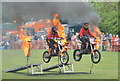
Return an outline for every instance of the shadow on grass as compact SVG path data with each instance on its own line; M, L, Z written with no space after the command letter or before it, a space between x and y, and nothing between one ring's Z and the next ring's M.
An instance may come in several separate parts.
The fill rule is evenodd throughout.
M30 74L30 73L24 73L24 72L8 72L9 73L21 74L21 75L25 75L25 76L39 76L39 75L43 75L43 76L49 76L49 75L93 74L88 72L68 72L68 73L61 73L61 72L58 72L58 71L56 72L56 71L46 71L46 72L44 72L43 74ZM49 74L48 72L50 72ZM52 72L52 73L51 73Z

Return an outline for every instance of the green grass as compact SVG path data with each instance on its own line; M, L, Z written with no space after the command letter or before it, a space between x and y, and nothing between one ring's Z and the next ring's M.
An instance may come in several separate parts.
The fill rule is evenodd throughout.
M116 52L101 52L102 56L101 62L97 64L94 64L92 71L92 74L81 74L65 75L55 75L39 76L41 75L37 76L26 76L26 74L24 74L28 71L26 70L22 71L18 71L21 73L6 73L2 72L2 79L118 79L118 53ZM10 69L24 65L26 65L26 57L24 55L22 50L3 50L2 57L2 71L8 70ZM75 62L73 59L73 54L72 56L73 50L68 50L69 55L70 57L70 61L68 62L73 62L74 66L75 73L76 72L89 72L92 62L91 63L90 55L84 55L81 61L79 62ZM44 63L42 59L42 53L46 50L32 50L31 53L31 55L29 59L29 64L34 63L41 63L43 64L43 68L53 65L57 64L58 62L58 58L56 57L52 58L50 62L48 63ZM50 72L57 73L59 72L59 69L55 69Z

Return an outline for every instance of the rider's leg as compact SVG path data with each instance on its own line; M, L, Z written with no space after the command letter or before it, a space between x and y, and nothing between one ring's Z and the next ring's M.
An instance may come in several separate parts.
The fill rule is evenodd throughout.
M84 51L88 50L88 45L89 47L90 42L88 38L84 39L84 40L86 44L85 46L85 50Z
M54 46L57 51L57 49L58 47L56 43L52 46ZM58 56L60 56L62 52L58 50Z
M58 55L59 57L62 53L60 50L58 53Z
M56 51L58 50L58 51L58 56L60 56L62 52L60 50L59 52L57 44L52 45L54 46Z
M84 39L85 38L79 38L82 43L81 48L81 53L83 53L85 48L86 48L86 43Z
M82 51L84 49L86 44L84 39L83 38L79 38L82 43L82 49L81 47Z
M48 51L48 54L51 55L52 48L50 47Z
M98 56L96 52L93 50L95 49L94 45L92 45L93 51L92 49L94 57L94 58L98 58Z
M52 45L56 48L57 48L57 45L55 44Z
M55 42L53 45L55 50L57 51L57 44Z
M88 47L88 44L84 38L82 41L83 47L83 51L87 49L86 48Z
M96 52L94 52L94 58L98 58L98 56Z
M52 50L52 44L51 40L46 39L47 43L49 47L48 51L48 55L50 55Z
M88 49L88 47L89 43L87 41L86 43L86 49Z

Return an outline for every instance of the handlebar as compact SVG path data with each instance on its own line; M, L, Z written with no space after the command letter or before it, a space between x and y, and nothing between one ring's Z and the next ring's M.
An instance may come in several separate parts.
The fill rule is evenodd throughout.
M80 39L88 39L89 41L89 37L85 36L81 36L83 37L80 37Z
M63 38L53 38L56 40L61 40L65 38Z
M83 38L90 39L90 37L84 36L80 37ZM96 39L96 37L92 37L95 39Z

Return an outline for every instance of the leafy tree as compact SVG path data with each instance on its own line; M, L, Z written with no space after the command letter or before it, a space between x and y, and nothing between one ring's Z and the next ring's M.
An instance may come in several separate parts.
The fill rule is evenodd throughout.
M92 2L93 5L96 11L100 16L101 20L99 26L100 30L105 33L108 33L106 32L113 34L118 34L119 33L120 35L120 29L118 27L118 3L116 2Z

